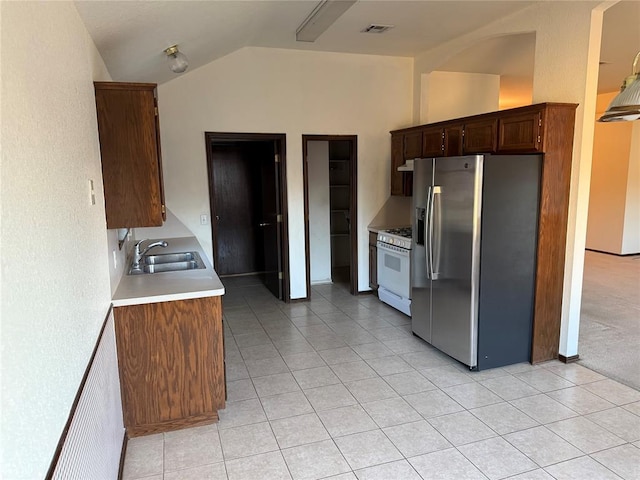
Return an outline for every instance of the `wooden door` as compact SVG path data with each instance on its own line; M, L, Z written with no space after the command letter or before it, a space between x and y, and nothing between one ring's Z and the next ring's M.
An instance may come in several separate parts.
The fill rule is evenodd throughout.
M263 258L261 240L262 234L259 225L262 221L262 211L255 208L259 206L261 186L259 176L255 174L255 169L259 168L254 161L250 143L230 142L212 144L213 170L213 189L214 249L215 267L218 275L246 274L262 271Z
M275 150L275 142L265 142L258 149L261 186L260 190L261 220L258 225L261 231L265 286L279 299L283 299L281 260L281 244L280 219L279 200L280 194L278 180L279 176L280 156Z

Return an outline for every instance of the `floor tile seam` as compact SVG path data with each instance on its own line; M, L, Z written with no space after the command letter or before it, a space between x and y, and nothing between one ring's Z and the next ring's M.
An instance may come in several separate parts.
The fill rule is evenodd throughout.
M582 415L578 418L582 418L588 422L592 423L597 427L604 429L608 433L612 435L616 438L626 443L632 443L621 437L607 427L596 422L584 415ZM571 418L561 420L547 424L544 426L555 424L553 423L558 423L562 422L566 420L571 420L577 417L569 417ZM559 434L556 434L570 443L574 446L582 451L584 451L563 437ZM585 454L589 455L597 452L585 452ZM550 428L547 428L554 433ZM640 434L638 438L640 440Z
M355 405L349 405L337 407L334 407L330 409L318 411L314 411L316 415L329 435L331 439L341 438L358 433L362 433L366 432L373 431L380 428L377 424L365 409L359 404ZM359 432L355 432L337 435L333 435L329 430L329 428L327 424L320 414L321 413L329 412L343 408L352 407L354 406L359 406L367 417L376 427L372 428L368 428Z
M600 427L604 429L609 433L613 435L618 438L619 438L627 443L631 443L632 444L640 440L640 434L630 441L625 438L621 437L620 435L616 433L606 426L598 423L590 419L588 419ZM596 412L594 413L598 413L600 412Z
M554 465L585 456L590 455L584 451L551 430L544 425L537 425L539 426L532 427L514 432L509 433L502 436L504 440L524 455L541 468L545 468ZM560 440L565 442L578 451L580 455L548 464L549 465L542 465L537 462L526 453L508 439L506 436L514 433L518 433L523 432L527 430L531 430L539 427L543 427L551 434L559 438Z
M244 453L240 455L229 458L225 457L224 462L226 463L227 462L255 457L255 456L269 453L280 452L282 451L279 446L278 444L275 448L276 449L271 449L257 453L245 454Z
M624 407L637 402L640 401L640 397L634 400L633 400L626 402L620 403L616 403L611 400L607 400L606 398L602 397L596 393L592 392L595 395L599 396L605 400L606 400L615 405L618 407ZM640 391L637 390L633 387L631 387L623 383L608 377L607 378L614 381L615 381L621 385L634 390L640 393Z
M524 398L532 398L530 397L523 397L523 398L507 401L510 405L518 410L522 413L530 417L541 425L545 425L556 422L557 420L550 422L545 423L541 422L529 415L523 410L512 403L521 400ZM551 397L550 397L545 393L541 393L541 395L546 395L549 399L558 403L569 410L574 413L574 415L566 418L573 418L577 416L584 416L578 413L574 410ZM536 395L532 395L532 397L534 396Z
M617 473L610 468L606 465L598 460L598 459L593 457L592 454L587 455L587 456L600 465L620 478L624 479L625 480L634 480L630 478L628 478L628 479ZM597 453L601 453L599 452L594 452ZM615 448L617 447L612 447Z
M579 387L600 381L604 380L609 377L586 381L582 381L579 383L577 383L564 377L560 376L561 378L574 384L574 386ZM603 375L588 367L582 365L578 365L585 369L597 375L599 375L603 376ZM550 368L557 368L555 367L544 367L547 371L551 371ZM550 372L554 374L556 373L554 372ZM570 387L564 387L567 388L572 388Z
M545 394L554 392L562 390L579 386L579 385L572 383L574 382L568 382L572 384L571 385L558 388L554 388L547 390L541 390L537 387L534 386L523 380L521 380L531 387L536 389L537 390L541 393Z
M431 426L433 428L448 441L453 444L436 426L430 421L431 419L440 418L444 416L450 415L454 415L459 414L464 412L461 411L455 412L435 417L425 418L425 419ZM467 409L463 411L471 414L473 418L477 420L490 430L494 434L491 438L495 438L496 436L503 437L486 423L474 415ZM470 442L458 445L461 446L465 445L476 442Z
M513 375L510 375L522 382L527 386L534 389L536 393L525 395L521 397L513 398L511 400L516 400L520 398L525 398L529 396L537 395L545 392L540 391L535 387L519 379ZM510 401L504 397L494 390L489 386L488 386L483 383L494 379L486 379L475 382L490 390L493 393L501 398L506 401ZM504 377L496 377L496 379L500 378ZM565 387L568 388L573 388L571 387Z
M589 454L582 455L554 463L541 468L547 473L551 476L551 473L547 471L547 469L561 464L566 462L573 461L584 458L589 458L597 463L609 471L614 475L619 478L623 478L616 473L605 465L600 462ZM628 479L631 480L633 479Z
M196 465L189 465L189 466L177 469L167 470L163 470L163 474L181 472L192 469L202 467L213 465L221 464L225 464L225 461L223 457L223 460L219 461L200 463ZM224 465L225 467L225 473L226 471L226 465ZM141 477L144 478L149 478L147 477Z
M390 465L390 464L403 461L407 463L416 474L419 478L424 479L417 471L413 465L408 461L408 458L403 455L403 458L400 460L396 460L388 461L378 464L368 466L357 469L352 470L355 476L356 475L357 476L356 472L359 471L365 470L369 468L378 467L385 465Z
M536 470L542 467L536 462L528 456L522 452L514 446L507 442L511 446L516 449L518 453L522 454L525 458L533 463L535 467L529 470L524 471L509 475L505 477L500 477L500 479L507 479L515 475L518 475ZM470 445L471 444L464 444L466 445L454 446L457 451L479 471L489 479L490 478L489 474L484 471L480 466L473 462L474 461L462 452L459 447ZM497 437L492 437L481 441L489 440ZM507 440L503 439L505 441Z
M290 469L289 465L286 460L283 453L283 449L280 444L274 430L273 431L273 426L271 425L271 421L268 420L269 427L272 435L278 447L278 450L277 450L280 454L289 474L292 480L294 476Z
M519 410L515 406L508 404L510 403L506 401L501 403L506 403L517 410L521 414L532 421L536 423L536 425L532 427L522 428L524 429L517 430L504 434L498 434L501 436L507 435L513 433L524 431L533 428L539 427L540 426L545 426L524 412ZM492 404L484 406L474 408L466 410L470 413L476 418L491 428L490 426L474 413L474 410L478 410L487 406L496 405L499 404ZM495 431L495 429L491 429Z

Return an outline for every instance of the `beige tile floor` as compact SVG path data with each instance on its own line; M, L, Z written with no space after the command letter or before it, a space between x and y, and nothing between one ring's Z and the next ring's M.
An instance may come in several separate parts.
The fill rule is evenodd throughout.
M536 366L521 364L474 373L411 335L409 319L368 295L353 297L341 286L314 286L311 302L286 304L276 301L255 279L245 277L226 280L227 293L224 300L228 401L218 424L132 439L128 444L123 479L171 480L310 479L359 480L466 479L640 479L640 392L576 364L566 365L555 361Z

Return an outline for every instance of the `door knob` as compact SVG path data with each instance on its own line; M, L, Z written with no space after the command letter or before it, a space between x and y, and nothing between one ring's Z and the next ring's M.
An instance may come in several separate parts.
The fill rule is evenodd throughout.
M262 227L268 226L272 224L268 223L260 223L259 226Z

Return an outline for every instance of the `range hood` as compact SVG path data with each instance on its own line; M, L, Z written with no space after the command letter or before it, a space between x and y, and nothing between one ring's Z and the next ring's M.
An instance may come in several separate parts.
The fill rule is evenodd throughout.
M407 159L404 164L398 167L397 170L401 172L412 172L414 169L414 160L412 159Z

